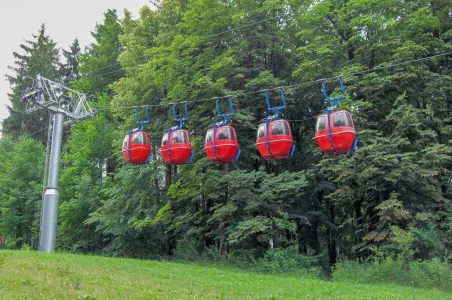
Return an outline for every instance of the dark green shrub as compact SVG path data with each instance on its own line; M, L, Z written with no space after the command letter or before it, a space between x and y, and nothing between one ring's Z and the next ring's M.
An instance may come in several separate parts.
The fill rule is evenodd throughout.
M185 238L178 241L174 253L174 259L176 260L189 261L197 261L203 258L201 256L200 258L199 244L197 241L188 237L185 237Z
M361 283L391 282L423 288L438 288L448 290L452 290L452 267L448 262L437 259L419 261L414 259L417 249L414 248L415 240L413 233L405 231L396 226L392 227L392 236L387 243L378 248L373 248L374 256L368 262L350 261L343 261L336 264L333 274L333 280L343 281L343 280Z
M452 266L447 262L441 261L440 259L436 258L428 261L415 261L410 264L409 276L409 280L416 286L427 287L436 287L441 288L452 291Z
M264 257L256 258L256 255L252 251L242 250L237 250L228 255L228 261L234 265L244 268L266 273L292 273L297 272L310 273L318 273L318 258L314 256L304 255L299 254L297 249L294 245L286 248L276 248L267 250Z
M306 255L302 255L298 253L298 249L294 245L283 249L279 248L269 249L266 253L263 259L260 260L263 265L271 272L293 272L298 271L302 269L310 269L314 268L318 265L318 261L317 257Z
M336 264L333 274L333 280L338 281L351 281L366 284L379 282L382 283L395 283L422 288L437 288L452 291L452 268L448 262L443 262L438 259L423 261L411 261L406 265L400 260L396 260L392 258L387 258L379 262L362 263L358 261L344 261Z
M429 223L424 226L414 227L414 226L409 228L409 232L413 235L413 248L417 250L417 252L415 255L416 258L425 259L430 259L436 257L443 257L445 253L445 249L444 245L441 240L441 237L436 229L435 224Z
M255 254L253 250L239 249L237 249L227 255L227 260L234 265L251 269L256 267L257 263L256 255Z

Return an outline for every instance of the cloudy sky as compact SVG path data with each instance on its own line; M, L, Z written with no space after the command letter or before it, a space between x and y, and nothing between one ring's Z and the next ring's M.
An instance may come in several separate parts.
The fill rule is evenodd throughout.
M117 9L120 17L122 17L124 8L132 12L133 16L138 16L139 10L142 6L150 4L148 0L79 0L75 1L63 0L0 0L0 34L2 42L0 49L0 121L8 116L5 105L9 103L7 94L10 90L9 84L4 79L4 74L9 74L10 72L7 67L14 65L13 51L20 51L19 45L26 39L31 39L33 34L37 33L42 23L46 23L47 33L59 46L67 49L75 38L79 39L83 49L85 45L89 44L92 40L90 33L94 28L96 23L101 23L103 19L103 13L109 9Z

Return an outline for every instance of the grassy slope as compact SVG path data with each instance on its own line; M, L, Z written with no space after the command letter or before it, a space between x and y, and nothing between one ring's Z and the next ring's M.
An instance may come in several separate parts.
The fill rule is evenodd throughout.
M0 251L0 299L59 299L63 298L78 299L176 299L180 298L231 299L241 298L286 299L452 299L452 294L436 290L422 290L402 286L377 284L373 285L366 285L342 282L328 282L313 278L289 276L264 275L229 269L199 266L168 262L162 262L62 254L46 254L28 251Z

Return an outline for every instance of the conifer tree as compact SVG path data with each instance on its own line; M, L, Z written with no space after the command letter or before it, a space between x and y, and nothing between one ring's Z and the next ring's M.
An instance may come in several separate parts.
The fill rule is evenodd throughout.
M61 83L67 86L70 86L71 82L79 79L80 75L78 70L80 57L81 53L81 50L78 39L75 39L70 47L69 51L64 49L63 48L62 53L65 62L60 64L60 73Z
M33 86L37 74L50 79L58 81L59 79L58 69L59 65L59 50L54 41L45 33L45 25L43 24L37 35L33 35L33 40L26 40L25 44L19 45L23 53L14 52L13 54L16 60L15 65L9 67L15 74L6 76L12 88L12 92L9 96L12 106L8 108L10 115L3 123L3 133L18 136L27 133L35 133L35 137L43 141L45 137L46 133L45 129L47 120L45 112L36 113L30 116L24 116L25 104L20 101L20 96L25 93L28 87Z

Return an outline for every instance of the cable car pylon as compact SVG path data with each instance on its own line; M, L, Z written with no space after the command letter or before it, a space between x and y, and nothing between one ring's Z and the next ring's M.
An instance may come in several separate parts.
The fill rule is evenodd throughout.
M54 250L56 245L56 238L58 215L59 196L58 187L59 164L60 160L62 143L63 127L66 124L70 125L77 122L95 115L95 111L92 110L84 94L71 89L60 84L38 75L36 78L36 85L32 87L31 91L21 96L21 101L26 103L25 113L29 114L42 109L49 111L49 117L51 118L52 128L48 133L48 141L50 141L50 158L47 164L48 168L47 179L47 186L42 198L42 210L40 225L39 245L38 250L42 252L50 252Z

